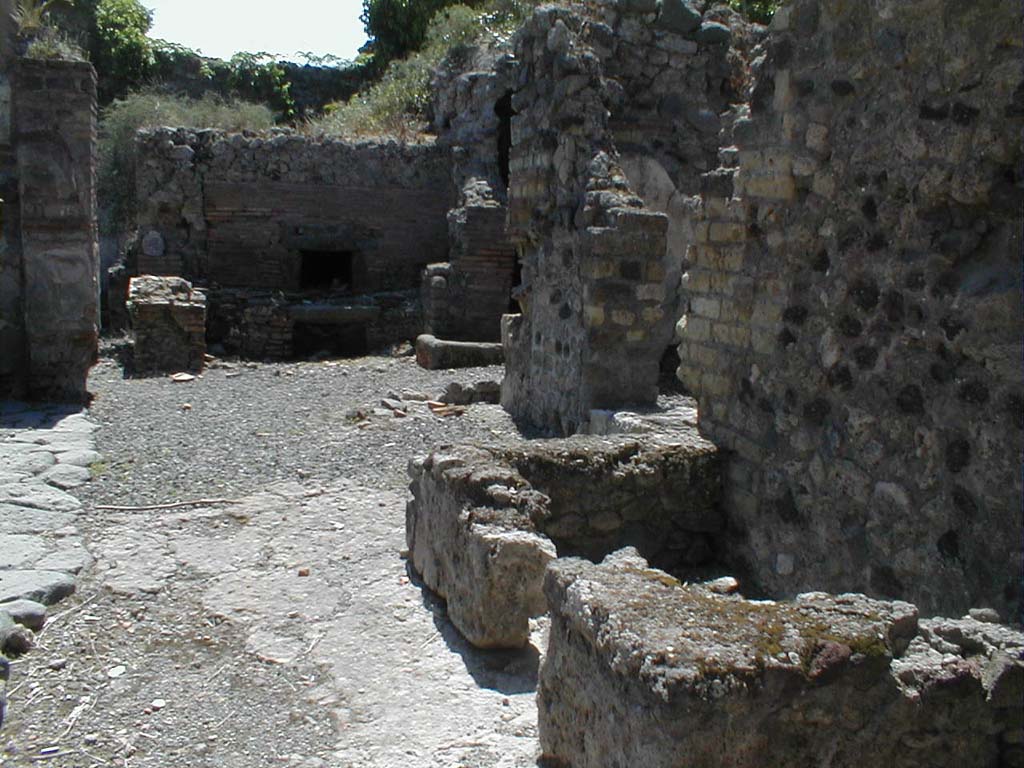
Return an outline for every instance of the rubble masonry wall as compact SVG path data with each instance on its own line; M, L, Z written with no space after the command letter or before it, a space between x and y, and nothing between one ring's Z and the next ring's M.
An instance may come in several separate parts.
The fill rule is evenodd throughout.
M681 379L699 400L702 433L733 454L725 488L738 553L764 588L775 594L794 594L807 589L853 590L914 601L926 613L961 614L971 606L991 605L1006 618L1017 614L1021 574L1021 461L1024 396L1021 377L1021 117L1021 17L1019 4L995 0L967 4L942 0L864 4L796 0L777 12L764 55L755 60L749 112L740 114L719 168L704 177L702 209L684 283L685 316L679 325Z

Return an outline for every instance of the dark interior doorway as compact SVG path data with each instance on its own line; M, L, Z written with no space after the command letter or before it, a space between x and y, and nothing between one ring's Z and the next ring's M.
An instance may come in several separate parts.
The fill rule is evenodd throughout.
M327 290L346 293L353 291L354 263L354 254L350 251L300 251L300 290Z
M305 323L296 322L293 327L292 350L295 358L309 358L319 354L335 357L354 357L369 354L366 327L363 323L343 323L339 324Z
M511 123L511 118L516 114L512 106L512 91L509 91L495 103L494 110L499 119L497 142L497 147L499 170L502 181L506 190L509 186L510 176L510 153L512 144Z

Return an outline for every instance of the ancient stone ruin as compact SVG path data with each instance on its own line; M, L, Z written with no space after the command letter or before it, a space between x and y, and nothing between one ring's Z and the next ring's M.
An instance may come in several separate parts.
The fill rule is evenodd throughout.
M31 397L37 399L81 401L86 395L86 376L96 357L99 328L99 272L94 183L96 124L94 71L89 63L28 59L16 55L10 0L0 0L0 397Z
M692 765L854 764L1023 765L1024 634L994 622L1019 620L1021 602L1021 175L1021 16L1009 3L954 4L943 0L874 6L795 0L781 8L769 29L751 26L723 6L667 1L539 8L489 73L462 74L456 103L471 105L474 89L506 83L512 92L508 188L508 235L520 255L519 311L501 319L506 369L501 402L520 422L565 438L446 447L411 463L407 532L412 566L448 603L449 617L470 642L485 648L529 643L531 617L550 610L552 624L538 700L542 750L553 766L678 765L683 753ZM697 425L658 412L658 365L672 341L679 343L679 378L700 406Z
M203 368L206 351L206 296L183 279L171 277L165 278L148 275L130 279L128 294L128 309L134 332L134 370L142 373L155 371L174 372L198 371Z
M138 371L199 371L209 350L256 359L359 354L415 338L419 364L432 370L504 362L505 378L413 397L431 418L499 400L521 431L436 448L410 459L405 533L410 571L446 602L449 623L477 649L524 649L549 629L538 685L538 740L548 766L773 765L1024 766L1024 654L1021 527L1024 408L1021 262L1024 92L1021 11L1007 0L788 1L765 29L724 5L695 0L596 0L534 9L512 39L447 59L433 79L435 142L345 141L283 129L258 134L165 128L140 132L136 142L138 231L115 287L134 330ZM96 345L96 245L93 196L94 76L88 64L17 60L0 47L0 394L80 398ZM382 402L388 424L409 416L409 405L391 394ZM658 375L675 359L679 391L667 396Z

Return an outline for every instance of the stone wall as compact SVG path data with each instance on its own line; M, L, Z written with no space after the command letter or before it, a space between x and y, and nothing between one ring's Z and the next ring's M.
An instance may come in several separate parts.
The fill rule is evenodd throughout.
M314 139L287 133L275 135L228 135L218 131L157 130L140 133L137 142L138 221L141 244L136 267L139 274L173 274L222 286L296 290L302 288L302 252L351 253L351 294L416 287L425 264L445 259L448 248L446 214L455 202L446 149L434 146Z
M518 84L513 102L510 204L510 232L521 251L523 314L506 318L504 338L509 369L502 403L517 417L568 434L586 425L591 409L650 404L657 395L658 362L672 339L672 324L679 313L678 291L701 172L715 166L721 112L743 82L743 47L729 47L732 31L718 19L729 21L745 36L749 29L726 10L701 13L682 3L607 4L581 9L540 9L517 36Z
M301 294L289 294L278 291L222 288L212 292L209 304L207 336L215 341L217 352L255 359L286 359L326 353L332 355L362 355L397 342L414 340L421 331L423 320L416 291L393 292L329 298L314 302Z
M413 499L407 504L406 533L412 564L428 586L447 600L449 617L470 642L480 647L516 647L529 642L529 617L545 612L540 590L545 567L553 558L577 555L598 560L625 545L634 546L653 562L688 577L715 566L723 519L718 504L720 489L720 458L713 444L700 438L693 427L675 426L642 435L576 436L564 439L518 441L508 444L447 446L409 464Z
M0 198L4 199L0 245L0 396L26 396L34 398L79 401L85 397L86 377L97 353L99 289L97 237L95 215L95 74L88 63L32 60L14 57L8 24L8 4L0 6L2 45L0 55Z
M315 139L284 132L261 135L228 135L221 132L162 129L142 132L136 140L140 235L130 270L137 274L180 275L208 288L210 306L208 340L232 352L263 358L289 357L302 352L307 342L314 349L362 354L383 344L413 339L422 329L422 315L414 293L426 264L448 258L448 211L455 202L447 147Z
M865 4L795 0L776 14L768 44L756 57L748 109L737 109L734 131L724 128L721 167L704 175L701 212L684 282L686 313L679 325L682 382L699 398L701 431L734 455L727 480L727 504L736 540L735 553L766 590L781 595L808 589L855 590L915 601L925 613L961 613L973 605L991 605L1008 617L1017 613L1021 574L1021 463L1024 393L1021 381L1021 29L1018 4L995 0L967 4L942 0Z
M499 341L501 316L508 311L518 272L516 251L506 231L508 166L511 137L511 95L518 69L507 44L492 47L482 46L468 53L456 52L443 62L434 79L434 125L439 143L452 148L452 178L460 191L458 205L449 212L449 253L446 262L431 265L424 274L423 283L425 331L443 338L472 341Z
M11 95L15 61L14 48L13 0L0 0L0 201L0 268L0 396L23 395L25 387L24 373L27 369L22 302L19 208L17 198L16 157L11 135L12 129Z
M806 593L789 602L751 601L734 594L735 580L682 584L628 551L613 554L602 565L562 558L548 566L544 587L552 618L549 646L541 668L538 691L538 729L546 765L597 768L613 765L670 768L683 764L697 768L825 765L844 768L868 765L1008 768L1024 764L1021 746L1024 634L990 622L991 617L919 620L917 609L908 603L872 600L857 594Z

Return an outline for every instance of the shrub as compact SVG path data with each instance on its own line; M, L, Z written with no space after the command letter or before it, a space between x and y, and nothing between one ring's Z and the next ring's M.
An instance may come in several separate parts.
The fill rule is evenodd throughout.
M44 26L36 32L26 48L25 55L28 59L36 59L84 61L86 57L84 51L67 37L64 33L54 28Z
M730 6L735 10L744 14L752 21L764 24L768 24L781 3L781 0L729 0Z
M100 226L104 232L126 231L134 224L136 210L134 164L134 140L137 131L144 128L163 126L198 128L216 128L233 131L265 129L274 125L273 114L267 106L239 101L224 100L210 95L195 99L163 94L153 89L131 94L122 100L116 100L104 111L99 127L97 191L103 213Z
M425 31L421 49L405 58L392 61L380 79L364 92L358 94L344 104L333 105L324 116L308 124L311 132L360 136L392 136L406 138L415 135L428 113L432 95L430 85L433 74L444 58L465 55L471 46L483 40L504 40L532 6L529 0L498 0L480 8L454 4L437 12Z

